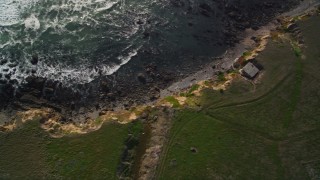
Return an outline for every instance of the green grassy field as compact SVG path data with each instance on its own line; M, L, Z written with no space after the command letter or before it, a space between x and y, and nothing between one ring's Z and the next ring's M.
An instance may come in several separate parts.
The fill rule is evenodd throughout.
M265 51L260 54L257 59L264 67L261 83L255 85L238 78L227 91L222 94L216 91L206 90L200 100L203 109L197 112L186 109L178 113L175 118L168 142L163 153L161 163L158 168L157 179L300 179L320 179L320 65L320 17L316 16L304 21L299 22L306 45L301 51L305 58L296 55L294 50L289 43L270 42ZM197 152L190 151L191 147L197 148Z
M253 84L240 78L236 79L226 91L222 92L205 89L201 97L190 97L202 109L182 109L175 114L168 141L164 148L160 164L157 170L157 179L171 180L182 179L278 179L320 179L320 75L319 71L320 63L320 16L299 22L306 45L297 56L296 49L291 46L290 42L270 42L266 50L261 53L256 60L265 68L259 84ZM0 133L0 179L118 179L117 173L123 153L128 154L133 153L132 148L124 152L125 144L134 147L143 128L141 122L122 125L115 123L105 124L100 130L83 135L76 135L54 139L41 129L38 121L30 121L12 132L8 133ZM180 107L178 101L172 97L165 99L174 104L174 107ZM133 173L125 167L121 173L127 175ZM134 138L129 138L128 134L134 134ZM192 91L200 87L193 86ZM127 156L126 161L133 157Z
M103 126L100 130L84 135L75 135L71 137L65 137L56 139L51 137L39 127L39 122L35 121L27 123L18 129L10 133L6 133L0 134L0 179L89 179L117 179L117 168L119 167L120 159L124 150L125 142L128 138L128 134L132 129L140 131L142 127L141 123L137 123L125 125L121 125L116 123L109 123Z

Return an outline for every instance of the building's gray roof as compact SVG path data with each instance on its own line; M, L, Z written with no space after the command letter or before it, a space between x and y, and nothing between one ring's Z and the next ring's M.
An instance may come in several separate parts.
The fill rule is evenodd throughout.
M242 71L248 75L252 78L256 76L259 71L259 69L252 63L251 62L247 63L243 68Z

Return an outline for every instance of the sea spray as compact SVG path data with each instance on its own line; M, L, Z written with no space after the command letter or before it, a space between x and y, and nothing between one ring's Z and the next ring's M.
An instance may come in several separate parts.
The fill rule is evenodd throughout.
M125 7L124 1L112 0L66 0L50 1L52 0L12 1L6 0L0 4L0 9L8 9L10 10L0 12L0 49L0 61L5 60L9 62L0 66L0 73L9 75L11 80L13 79L20 83L24 81L26 77L32 75L60 81L64 84L69 85L74 83L79 84L89 83L97 77L103 75L110 75L117 71L120 67L130 61L131 57L137 54L143 42L137 35L142 33L141 26L135 23L140 15L135 13L127 14L123 12L128 11L135 11L136 7L132 9ZM40 63L36 64L29 63L33 54L37 54ZM148 8L142 8L139 13L148 13ZM17 64L14 67L10 64Z

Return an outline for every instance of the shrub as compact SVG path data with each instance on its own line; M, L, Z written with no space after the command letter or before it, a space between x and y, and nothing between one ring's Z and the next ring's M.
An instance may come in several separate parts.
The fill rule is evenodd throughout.
M223 82L226 81L226 80L225 76L223 72L219 72L218 76L218 80L219 82Z
M172 104L174 108L176 108L180 107L180 104L178 100L172 96L169 96L165 98L166 101Z
M302 55L302 51L300 47L295 43L292 43L292 46L294 53L297 57L301 57Z
M252 54L252 52L247 52L249 51L245 52L244 52L242 56L245 57L251 56Z
M201 86L197 84L196 84L194 85L190 88L189 93L191 93L196 90L199 90L197 89Z

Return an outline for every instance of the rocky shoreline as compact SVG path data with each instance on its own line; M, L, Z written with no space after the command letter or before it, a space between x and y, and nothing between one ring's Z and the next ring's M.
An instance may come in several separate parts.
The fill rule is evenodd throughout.
M248 29L239 34L238 38L242 39L232 47L222 56L212 59L213 61L200 70L174 83L164 83L164 88L153 89L157 93L149 93L150 88L155 88L154 83L150 83L147 76L143 73L138 73L135 80L141 85L137 87L147 87L137 98L145 96L144 92L148 93L147 97L156 96L154 99L138 100L131 99L127 96L119 96L117 100L114 96L109 93L113 93L113 89L108 86L109 79L99 79L98 83L99 91L93 91L106 99L98 99L98 105L96 97L88 100L93 105L81 107L81 103L77 104L77 98L80 98L81 94L76 97L70 95L73 101L67 107L54 103L40 95L44 88L54 82L50 82L36 77L28 79L31 83L24 87L26 93L21 95L21 97L15 101L10 101L10 106L2 109L0 116L0 120L5 119L9 121L14 117L19 119L22 122L8 123L5 127L0 124L0 131L9 131L15 129L16 123L23 123L36 117L41 122L41 128L48 132L52 137L59 138L64 136L66 132L81 134L90 132L99 129L104 122L111 121L116 121L120 123L127 123L138 119L148 125L150 132L148 136L148 140L143 144L145 152L139 156L138 164L130 163L130 172L134 171L135 175L141 179L149 179L155 176L157 166L161 160L162 151L165 151L165 145L170 127L172 122L167 120L172 118L176 108L172 108L173 104L167 104L160 100L170 96L174 95L179 104L184 104L186 100L179 97L179 92L183 92L190 89L192 85L197 84L201 87L192 93L196 93L206 86L205 83L200 83L206 80L215 80L218 72L224 72L230 69L233 64L235 59L242 56L244 52L253 50L258 52L262 51L265 46L265 41L270 35L271 31L276 30L282 25L280 21L284 17L291 18L302 14L316 6L320 5L320 2L314 1L314 3L305 6L307 2L303 3L295 9L276 17L270 22L261 27L257 30ZM158 67L147 65L145 71L148 72L156 72ZM104 108L101 104L109 102L112 97L113 106ZM69 89L54 85L67 93L70 93ZM126 159L135 159L129 154L123 161L127 163ZM132 95L140 94L132 91ZM127 153L130 149L126 149L125 153ZM197 151L197 149L191 149L191 151ZM60 102L67 102L68 99L65 100ZM75 120L74 117L81 117ZM101 93L101 91L108 93Z
M6 81L0 82L0 108L2 113L7 117L13 116L20 111L24 111L36 108L49 108L53 109L62 115L65 122L78 122L83 123L89 118L93 119L99 116L99 112L104 111L114 111L118 109L128 109L132 106L151 103L171 92L173 92L172 87L177 85L181 89L188 86L199 79L204 77L197 75L198 79L191 75L199 71L209 77L213 75L207 72L212 69L212 60L215 63L225 58L199 57L193 61L198 62L197 67L190 64L182 64L180 68L184 71L175 72L175 67L160 66L146 60L145 62L133 61L111 76L102 76L89 84L79 85L72 87L63 86L60 82L33 76L26 78L25 82L22 86L16 87L14 82ZM223 25L224 31L221 39L218 43L227 49L231 48L233 53L235 49L239 49L236 45L246 36L246 33L251 33L270 22L278 15L290 9L298 4L298 0L288 0L285 2L280 2L271 0L267 2L253 1L249 3L221 1L216 1L217 7L224 13L216 15L214 9L207 4L203 3L199 4L199 11L195 12L200 16L205 16L209 20L214 16L218 16ZM172 0L171 3L174 8L179 8L184 9L185 13L195 13L180 0ZM139 56L149 58L153 56L156 50L151 50L146 47L139 51ZM190 78L185 83L171 85L175 82L178 82L186 77ZM0 118L2 124L11 119ZM195 35L195 38L202 38L201 35ZM226 67L220 66L222 70L228 67L226 63ZM194 26L190 20L189 27ZM241 49L238 53L243 53ZM233 56L229 57L232 61Z
M226 88L226 86L230 85L233 79L239 77L239 75L232 76L232 72L226 75L225 76L225 81L219 83L219 81L216 77L216 72L225 72L226 70L235 69L232 64L235 64L235 59L246 56L242 52L250 52L251 55L244 58L247 60L253 59L266 48L266 46L272 37L272 33L287 33L291 35L293 39L293 41L298 43L303 42L303 38L300 35L301 32L295 23L295 18L302 19L306 16L313 16L320 13L320 2L313 1L313 3L305 2L301 4L295 9L282 14L273 21L254 32L247 32L242 41L233 48L232 51L227 52L223 57L219 58L220 62L213 63L210 67L202 70L180 81L175 83L166 90L162 91L162 95L165 97L172 94L176 100L177 99L181 105L185 105L186 99L181 102L181 92L184 92L192 90L192 86L198 85L198 90L191 92L196 96L201 96L200 91L204 89L210 89L212 88L217 90ZM165 116L171 113L163 113L160 107L159 111L161 115L157 116L158 121L152 123L154 127L152 129L152 134L144 155L140 164L139 177L138 179L153 179L158 175L157 171L161 171L161 163L163 163L164 154L166 154L168 150L168 136L172 121L165 120L166 124L162 124L162 118L172 119L172 117L168 118ZM253 84L258 83L263 75L258 75L256 79L251 81ZM193 107L191 104L181 109L188 107L201 112L201 107ZM191 146L190 151L197 154L197 148ZM215 82L210 88L205 82ZM214 70L207 70L212 69L212 65L215 66ZM176 163L175 159L173 159L172 164ZM303 47L303 43L298 45ZM314 9L318 6L318 10Z

